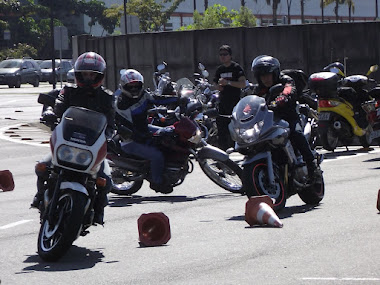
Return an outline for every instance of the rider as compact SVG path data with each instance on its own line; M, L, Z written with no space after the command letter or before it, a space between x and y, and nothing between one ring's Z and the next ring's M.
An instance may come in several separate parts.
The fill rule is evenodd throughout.
M276 116L287 121L289 123L290 133L290 139L293 145L299 150L305 161L308 171L309 180L313 180L318 173L313 154L306 138L303 133L301 126L299 114L296 108L296 103L295 96L297 92L292 78L286 75L280 74L280 62L275 57L264 55L262 55L257 57L253 60L251 69L258 84L253 94L264 97L268 105L275 99L277 107L273 110ZM269 93L269 88L273 86L280 83L284 86L284 90L278 96L271 96Z
M42 115L42 120L47 122L53 129L58 118L61 118L64 112L71 106L84 107L104 114L107 118L108 125L106 131L106 136L109 137L113 132L115 127L114 118L113 99L111 91L106 89L102 86L106 68L106 62L100 55L94 52L85 52L79 56L74 65L76 85L68 84L63 87L56 99L54 108L49 107ZM112 182L108 165L104 161L98 173L98 176L106 179L106 187L98 187L98 193L95 199L94 206L95 215L94 218L94 223L103 224L104 208L108 203L107 194L111 190ZM33 200L31 206L37 208L42 200L46 186L48 173L46 171L42 172L36 169L37 179L37 187L38 191ZM51 163L51 155L39 162L45 163L48 167Z
M116 124L118 128L118 132L122 137L126 137L130 136L129 132L132 133L131 140L124 141L122 145L122 149L125 153L137 155L145 159L150 160L151 172L151 179L150 188L158 192L167 194L173 192L173 187L163 179L163 173L165 161L161 151L151 144L152 133L149 130L147 116L147 112L150 104L169 104L178 102L177 97L156 97L144 89L144 79L139 71L132 69L124 69L120 71L120 83L119 88L114 92L115 102L114 108L116 112L115 116Z

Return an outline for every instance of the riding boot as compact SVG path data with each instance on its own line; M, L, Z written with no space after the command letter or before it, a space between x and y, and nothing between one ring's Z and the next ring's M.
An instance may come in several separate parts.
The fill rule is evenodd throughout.
M308 182L311 183L318 183L321 177L320 171L317 166L315 160L311 160L313 161L307 161L306 164L308 172Z
M35 171L35 172L37 176L37 184L36 182L37 189L37 193L36 193L30 206L33 208L35 208L39 209L40 207L41 202L43 201L44 193L47 188L48 172L46 167L45 170L38 169L36 164ZM46 165L49 165L47 162Z
M105 188L98 188L98 192L95 198L94 205L94 215L93 224L98 224L103 225L104 223L104 209L108 204L108 200L107 193L108 193Z

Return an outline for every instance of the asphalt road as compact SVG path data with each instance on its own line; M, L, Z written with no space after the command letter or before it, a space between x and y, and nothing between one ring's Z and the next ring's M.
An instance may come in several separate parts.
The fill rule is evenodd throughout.
M43 262L36 253L39 222L38 210L28 209L35 191L34 163L49 152L48 145L44 143L49 134L38 126L38 120L41 108L36 102L38 92L47 91L51 86L33 88L26 85L17 90L0 87L0 144L1 170L8 169L13 173L16 187L12 192L0 192L0 284L215 284L380 284L380 270L377 258L380 254L380 217L376 208L378 191L380 187L380 150L377 146L370 152L361 152L355 147L337 150L334 154L327 154L322 166L326 187L325 199L318 206L312 207L306 205L296 196L289 198L286 208L279 215L284 228L274 228L265 226L249 227L244 218L246 197L229 193L215 185L204 175L198 166L186 178L185 182L168 195L157 194L148 188L146 182L141 190L131 197L121 197L109 193L110 204L106 209L105 226L90 227L90 234L79 238L63 258L55 263ZM166 245L155 247L139 247L137 221L142 213L164 212L170 220L171 238ZM10 129L20 136L10 137Z

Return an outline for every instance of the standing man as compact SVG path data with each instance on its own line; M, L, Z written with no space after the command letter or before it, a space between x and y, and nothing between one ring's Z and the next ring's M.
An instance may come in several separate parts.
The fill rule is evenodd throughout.
M219 115L231 115L234 107L240 99L241 89L246 86L246 79L245 74L241 66L232 60L232 51L230 45L222 45L219 49L219 57L222 64L217 68L214 79L213 79L216 89L220 91L219 96ZM216 121L218 130L218 140L219 148L226 150L234 145L233 141L229 133L228 126L230 122L230 118L221 116L219 116Z

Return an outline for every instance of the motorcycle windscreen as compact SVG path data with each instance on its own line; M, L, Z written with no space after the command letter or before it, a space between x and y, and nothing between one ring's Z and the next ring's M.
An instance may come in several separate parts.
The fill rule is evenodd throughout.
M107 120L104 114L99 113L88 109L77 107L71 107L63 114L61 122L63 134L65 140L89 146L93 145L97 140L106 126L107 124Z
M241 99L235 107L233 111L233 120L235 124L242 128L248 128L255 123L263 120L268 111L265 100L264 98L255 95L251 95L245 97Z

